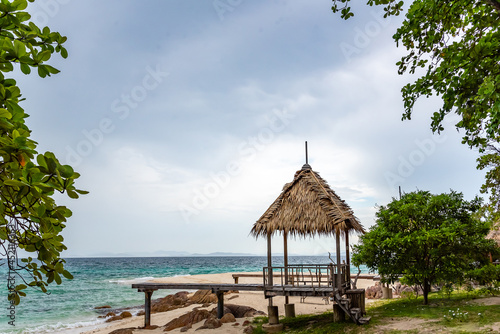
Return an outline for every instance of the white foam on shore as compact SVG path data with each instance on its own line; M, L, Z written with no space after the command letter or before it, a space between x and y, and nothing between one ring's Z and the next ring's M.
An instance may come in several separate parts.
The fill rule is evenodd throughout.
M40 326L33 328L24 330L18 334L47 334L51 333L68 334L78 334L89 330L96 329L105 325L105 319L96 319L91 321L81 321L73 323L65 323L59 322L55 324L45 325Z
M184 274L182 275L175 275L170 277L189 277L193 275L189 274Z
M122 285L127 285L139 283L143 283L151 280L155 278L153 277L149 277L149 276L147 277L143 277L125 280L111 280L107 281L110 283L114 283Z

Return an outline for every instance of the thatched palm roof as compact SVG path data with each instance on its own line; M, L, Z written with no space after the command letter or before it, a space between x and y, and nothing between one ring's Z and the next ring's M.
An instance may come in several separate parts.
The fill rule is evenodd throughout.
M283 191L254 225L251 231L252 235L256 237L285 232L293 236L305 236L343 234L353 231L360 233L365 232L360 222L354 215L352 210L329 186L307 163L302 169L296 172L293 182L285 184Z
M499 222L495 223L488 234L486 238L489 239L495 240L500 247L500 220Z

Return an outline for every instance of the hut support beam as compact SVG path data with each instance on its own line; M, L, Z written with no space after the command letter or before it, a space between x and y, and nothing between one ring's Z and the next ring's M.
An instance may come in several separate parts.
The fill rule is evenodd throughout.
M288 270L288 253L287 238L287 234L284 230L283 234L284 238L284 265L285 269L284 276L284 285L288 285L289 283ZM289 297L287 294L285 297L285 306L284 304L285 312L285 317L295 317L295 308L294 304L290 304L289 301Z
M218 290L216 291L217 301L218 299L217 308L217 315L218 319L221 319L223 317L224 313L224 291Z
M349 235L347 230L345 233L345 238L346 256L346 266L347 264L346 271L346 277L348 281L348 287L350 290L351 286L350 277L351 277L350 272L350 254Z
M149 328L151 324L151 298L154 291L152 290L145 290L143 291L145 294L145 313L144 318L145 316L144 328Z
M285 285L288 284L288 261L287 242L287 233L285 232L283 232L284 240L284 265L285 269L284 278L285 279L284 283ZM289 304L289 297L287 296L285 296L285 305L288 304Z
M273 285L273 276L272 267L271 238L271 234L268 234L267 237L267 255L268 273L267 284L271 286ZM269 306L271 306L273 305L272 298L273 297L269 298Z
M337 288L340 292L341 284L341 263L340 248L341 250L340 243L340 234L338 231L336 234L336 252L337 266L336 285Z

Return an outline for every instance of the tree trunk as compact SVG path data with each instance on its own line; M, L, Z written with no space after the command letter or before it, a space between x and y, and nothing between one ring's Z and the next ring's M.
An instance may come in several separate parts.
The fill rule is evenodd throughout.
M428 305L428 295L430 291L430 281L429 283L428 279L424 279L423 286L423 287L424 305Z

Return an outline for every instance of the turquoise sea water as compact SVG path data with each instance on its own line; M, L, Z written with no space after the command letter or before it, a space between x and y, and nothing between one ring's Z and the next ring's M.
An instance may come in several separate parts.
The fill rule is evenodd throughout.
M78 328L103 323L102 319L96 318L101 314L93 308L103 305L110 305L114 308L138 307L134 310L139 310L144 301L144 295L131 288L131 284L146 281L153 278L189 275L231 272L261 271L266 264L267 257L154 257L150 258L75 258L67 259L67 268L74 276L74 280L64 280L61 285L50 285L50 295L46 295L36 290L29 290L27 295L15 309L15 326L8 324L12 320L8 317L10 304L7 300L7 272L5 266L0 266L0 334L9 333L36 334L53 333L71 329L71 333L79 333ZM308 257L290 257L289 264L295 264L330 263L328 257L306 256ZM152 298L159 298L174 292L165 290L156 292ZM281 257L275 257L272 265L280 265L283 261Z

